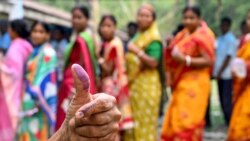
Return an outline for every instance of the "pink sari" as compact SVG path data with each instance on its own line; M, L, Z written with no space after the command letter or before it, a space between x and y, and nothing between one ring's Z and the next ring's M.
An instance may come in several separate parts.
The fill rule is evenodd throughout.
M1 110L0 110L4 115L1 116L0 122L0 140L8 141L9 140L11 141L14 136L15 131L17 127L18 119L18 113L20 108L21 98L23 90L23 81L24 67L27 60L29 56L32 51L32 47L26 40L19 38L13 41L6 55L3 59L0 65L0 100L1 105L0 106ZM4 137L6 136L1 135L2 134L7 134L7 138Z

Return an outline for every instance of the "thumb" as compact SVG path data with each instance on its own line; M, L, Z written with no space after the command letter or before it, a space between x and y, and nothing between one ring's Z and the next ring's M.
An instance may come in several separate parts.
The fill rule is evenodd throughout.
M72 71L72 72L74 79L74 84L76 91L76 93L73 100L79 101L82 107L82 104L85 104L89 102L90 100L91 102L91 96L89 92L90 86L90 81L89 77L87 73L81 66L77 64L73 64L71 69Z
M90 82L89 77L87 73L81 66L77 64L73 64L71 68L74 80L74 88L75 86L76 93L73 97L67 112L67 119L69 119L75 115L75 113L79 108L92 100L91 95L89 92L90 84Z
M89 95L90 82L89 77L87 73L81 66L77 64L73 64L71 68L72 73L74 78L75 87L77 94L83 93L85 93L80 95L83 95L87 96L88 93Z

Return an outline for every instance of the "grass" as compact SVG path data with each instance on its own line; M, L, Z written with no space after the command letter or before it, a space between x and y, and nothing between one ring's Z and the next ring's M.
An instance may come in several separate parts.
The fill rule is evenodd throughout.
M211 83L212 84L211 95L210 103L211 105L210 110L210 114L212 122L212 129L217 129L219 127L224 126L224 119L222 113L221 106L219 100L218 90L217 83L215 80L212 80Z

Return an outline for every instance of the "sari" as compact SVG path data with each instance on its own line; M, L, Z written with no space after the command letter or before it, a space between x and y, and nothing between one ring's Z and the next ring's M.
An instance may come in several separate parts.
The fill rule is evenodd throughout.
M0 92L1 102L0 100L1 106L1 111L3 115L1 115L0 122L0 140L8 141L7 137L9 140L13 140L14 135L12 134L17 132L16 131L18 122L18 114L21 107L21 102L23 90L23 81L24 67L27 60L32 51L32 47L29 42L24 39L18 38L14 40L13 40L9 49L6 55L3 59L0 64Z
M126 141L138 141L142 140L147 141L157 141L157 131L159 111L161 92L161 87L160 74L157 68L152 69L147 67L141 68L141 64L140 60L138 56L129 52L126 54L127 68L129 83L130 99L132 110L132 114L135 125L133 129L125 132L124 139ZM147 53L146 51L149 46L153 42L161 43L160 34L157 27L156 23L153 23L146 31L142 32L138 32L132 40L133 43L139 48ZM162 50L160 51L162 55ZM162 58L162 56L159 57ZM162 45L161 48L162 49Z
M113 96L117 98L118 107L122 114L122 119L120 123L120 129L123 130L131 129L133 126L131 108L129 103L128 82L126 72L125 58L124 53L122 41L117 37L116 37L109 42L107 42L103 43L101 54L105 61L106 62L110 63L110 62L114 64L113 69L111 74L106 74L105 72L101 72L101 82L102 86L101 88L102 92L104 92Z
M56 109L57 95L57 83L56 74L57 60L56 53L51 46L47 43L43 44L43 45L36 47L31 55L28 60L26 67L25 79L26 87L23 96L22 111L19 115L20 119L18 130L18 135L17 137L19 141L46 141L53 132L55 124Z
M70 102L70 100L74 93L74 81L73 76L71 70L71 66L75 63L79 64L85 69L89 76L90 80L90 93L94 94L95 92L96 94L96 85L95 81L96 81L94 60L91 58L96 56L91 56L90 52L90 48L93 52L94 44L92 39L91 41L90 36L87 32L83 32L76 36L76 39L71 41L66 49L64 56L65 64L63 78L64 78L60 86L58 97L57 114L56 130L58 130L63 122L65 118L66 112Z
M228 132L228 141L249 141L250 139L250 108L249 104L250 94L250 47L250 34L249 34L244 37L248 40L245 40L241 45L237 53L237 57L241 59L245 62L247 71L247 75L246 78L241 78L236 76L234 77L233 90L233 104L234 104L232 117L231 120Z
M167 71L169 71L171 76L172 86L172 97L166 111L165 117L164 117L162 133L161 137L162 141L172 141L176 140L185 141L201 141L203 137L204 119L207 107L210 90L210 79L211 67L198 68L192 67L188 67L184 64L180 64L173 59L171 54L174 48L178 48L179 51L186 55L190 55L192 57L196 57L200 56L202 50L204 52L211 58L212 62L214 59L214 35L205 22L202 22L200 27L193 33L189 35L189 33L187 29L182 30L174 39L170 45L166 52L166 63Z

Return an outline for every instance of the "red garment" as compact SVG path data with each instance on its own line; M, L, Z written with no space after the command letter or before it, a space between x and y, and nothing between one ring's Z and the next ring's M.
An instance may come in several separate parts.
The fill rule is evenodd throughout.
M122 118L120 121L120 129L122 130L126 130L131 129L134 125L132 117L132 113L131 106L129 102L129 101L128 81L125 66L125 58L123 50L123 46L121 40L117 37L114 38L114 39L109 42L104 43L102 47L101 56L104 58L105 62L103 63L113 63L112 68L113 66L111 73L104 70L101 71L102 76L101 80L102 84L101 90L106 93L116 97L117 101L117 106L121 112L122 116Z
M58 97L57 116L56 130L58 130L63 122L65 118L65 101L69 100L71 96L73 88L74 88L74 81L73 76L71 70L71 66L76 63L80 65L85 69L89 76L90 80L90 93L94 94L95 92L96 94L95 74L94 71L93 64L91 64L91 57L86 43L82 37L78 36L73 47L69 58L66 63L66 66L64 72L64 78L61 84L59 91ZM67 101L66 104L68 104Z

